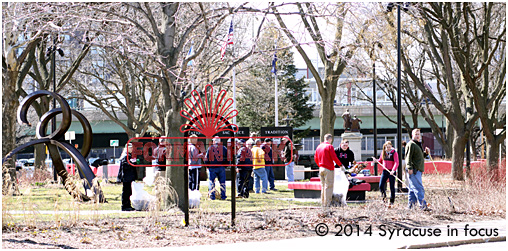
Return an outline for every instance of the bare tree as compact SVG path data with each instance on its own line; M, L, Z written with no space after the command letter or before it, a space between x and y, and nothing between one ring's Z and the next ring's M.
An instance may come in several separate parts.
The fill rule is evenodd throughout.
M318 52L319 58L324 66L324 76L321 76L309 57L307 52L302 48L302 43L295 35L295 31L290 30L282 17L282 13L279 12L280 7L275 6L271 7L281 28L303 58L308 67L315 79L321 99L320 110L320 140L324 141L324 135L329 133L333 135L336 116L333 106L339 78L358 47L359 41L358 36L348 44L343 35L346 19L350 17L352 6L347 3L338 3L335 5L329 5L323 6L317 3L294 3L299 11L294 14L299 15L301 19L307 34L311 37L312 41ZM335 34L330 40L318 23L323 22L329 24L333 24ZM366 32L372 20L368 20L363 23L358 34Z
M3 33L2 74L2 92L3 96L2 105L2 158L15 148L16 122L16 112L19 105L19 98L22 84L27 74L33 60L36 46L41 40L42 31L35 31L27 30L29 20L26 16L18 15L17 14L23 6L14 6L10 3L2 3L2 11L3 21L2 25ZM4 184L11 183L16 184L16 172L13 158L3 165L7 165L10 181L5 180L5 173L2 174ZM13 188L17 191L17 185ZM6 193L11 191L2 191Z
M466 92L465 86L458 83L453 60L449 57L451 48L448 42L446 36L438 36L440 31L434 27L430 22L426 22L422 28L423 32L423 36L418 36L419 33L415 33L405 32L405 34L413 39L423 47L423 53L420 54L428 57L428 61L432 68L430 71L431 75L437 80L437 93L432 92L427 85L427 75L423 73L423 69L419 70L412 66L414 54L409 50L402 50L401 58L404 69L415 86L423 93L424 97L428 98L434 107L440 111L448 120L454 133L452 138L447 138L452 142L452 177L456 180L463 180L463 169L464 149L470 134L472 128L477 118L477 114L468 111L464 102L468 103L467 96L461 95ZM438 125L428 116L427 120L434 130L441 131ZM423 115L432 115L431 111L427 109L428 114L423 113Z
M159 86L155 83L153 78L148 77L141 71L133 66L131 61L123 59L121 55L113 53L107 53L108 50L102 50L98 49L94 59L90 59L90 62L86 64L86 70L80 70L81 78L72 80L73 86L80 91L84 100L101 111L112 121L122 127L130 139L137 136L144 136L154 116L154 108L157 101L160 96ZM148 69L152 64L148 63L143 66ZM142 60L146 62L150 62L150 60ZM126 118L126 123L122 122Z
M184 122L180 114L187 87L190 83L188 76L188 63L196 58L203 52L219 55L219 47L212 43L216 34L216 30L221 26L229 15L238 11L239 7L234 8L220 3L110 3L89 7L98 13L103 13L91 27L102 31L104 39L94 45L111 49L120 54L148 77L154 78L160 86L163 101L157 104L158 117L163 119L159 128L164 129L164 136L181 136L179 129ZM168 167L166 174L181 199L187 188L184 185L184 169L179 167ZM216 84L224 82L224 76L236 65L252 54L253 50L234 60L212 83ZM133 55L147 55L151 57L154 63L152 69L146 69L142 66L146 62L138 62L133 59ZM194 42L192 55L187 55L192 42ZM178 205L182 209L184 201L180 200Z
M498 167L498 154L499 146L506 137L506 112L500 115L499 110L502 102L506 95L506 3L448 3L444 4L432 3L428 9L424 9L429 16L441 20L438 24L448 36L452 48L451 53L460 71L460 81L471 90L467 95L474 101L474 105L479 116L486 139L487 147L487 160L488 170L492 171ZM500 132L495 131L502 128Z
M3 61L4 93L5 97L3 111L4 121L10 121L10 123L4 123L3 133L4 151L11 151L14 147L15 134L11 130L16 129L16 110L20 99L28 94L24 88L31 85L30 89L39 89L48 90L53 77L52 73L49 69L50 55L46 55L48 46L55 46L56 37L67 35L74 38L75 43L66 43L65 46L71 46L71 50L89 34L85 31L79 31L80 37L76 33L80 26L78 20L85 16L89 17L87 11L69 3L3 3L3 31L4 46ZM68 53L63 60L71 63L67 64L59 70L61 74L58 80L57 92L64 88L78 67L81 61L88 51L88 45L78 49L77 55ZM42 116L49 108L49 97L43 97L33 104L37 115ZM42 166L44 157L43 146L36 146L36 167Z

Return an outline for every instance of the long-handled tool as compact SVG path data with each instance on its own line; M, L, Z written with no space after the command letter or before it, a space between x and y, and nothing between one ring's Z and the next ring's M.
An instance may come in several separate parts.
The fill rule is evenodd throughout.
M436 166L430 153L429 151L429 154L428 154L430 158L431 162L432 162L435 169L435 173L436 172L445 193L448 199L453 211L455 212L456 211L453 204L451 199L445 187L443 182L442 181L439 173Z
M381 163L377 162L377 164L378 164L382 167L389 172L390 172L392 171L388 169ZM398 178L398 177L393 174L389 174L393 176L399 181L403 184L406 185L405 182L404 182Z

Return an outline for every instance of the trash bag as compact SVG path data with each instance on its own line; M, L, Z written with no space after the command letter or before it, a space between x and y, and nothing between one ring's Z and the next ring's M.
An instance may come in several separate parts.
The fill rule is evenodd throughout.
M144 183L140 182L132 182L132 194L130 197L131 203L133 208L139 211L144 211L148 210L150 203L155 201L155 196L153 196L149 194L143 189L144 187Z
M155 168L153 167L147 167L146 170L146 175L143 179L143 182L148 186L152 186L155 180Z
M199 190L189 190L189 208L199 208L200 203L201 193L200 194Z
M347 194L349 187L349 181L344 172L345 171L343 171L339 169L335 169L335 173L333 190L332 203L333 206L347 206L346 200Z

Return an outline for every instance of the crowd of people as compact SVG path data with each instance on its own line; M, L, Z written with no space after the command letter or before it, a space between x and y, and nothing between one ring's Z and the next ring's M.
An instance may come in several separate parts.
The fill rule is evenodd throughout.
M249 198L249 192L262 193L270 193L269 190L276 191L275 184L275 178L273 170L274 160L274 155L272 145L272 139L266 138L263 142L260 138L255 139L256 135L251 133L251 138L246 141L242 139L237 142L237 163L236 172L238 173L237 178L237 198ZM285 145L281 153L276 154L281 157L285 164L288 181L294 180L293 171L293 166L294 164L291 157L291 147L286 138L283 138L281 143Z
M334 149L332 145L333 137L330 133L324 136L325 141L318 146L314 155L315 161L319 168L319 175L321 182L321 201L323 206L327 207L331 205L335 172L345 172L356 163L353 151L349 150L349 140L343 139L339 147ZM428 210L425 198L425 191L422 181L422 174L424 171L424 159L431 153L428 147L423 148L421 142L421 133L419 128L412 131L412 139L407 143L402 141L403 149L402 147L403 157L402 168L406 174L406 185L408 189L408 208L412 208L417 205L424 210ZM379 164L384 168L380 178L379 189L383 201L386 201L386 183L390 182L390 204L394 204L395 200L395 185L396 173L400 164L397 151L394 149L391 141L386 141L383 146L381 157L372 161Z
M273 172L274 158L272 139L268 138L262 140L252 133L250 139L237 141L235 152L236 156L237 188L237 198L248 198L251 192L269 194L269 190L276 191ZM226 167L233 165L228 159L228 152L219 137L214 137L211 144L206 151L197 146L198 139L196 135L190 135L188 144L189 190L199 190L199 175L200 169L204 163L207 169L209 185L208 190L210 199L215 201L215 179L220 182L220 200L226 200ZM343 139L339 147L335 148L332 146L333 138L332 134L326 134L322 143L317 148L314 156L315 162L319 168L319 175L321 182L321 201L323 206L327 207L331 205L335 171L344 172L356 164L354 153L349 147L348 139ZM419 129L413 129L412 134L412 140L407 143L403 142L403 160L402 167L406 172L406 185L409 191L408 195L408 208L412 208L418 204L421 209L427 210L427 204L424 197L425 191L422 182L422 174L424 170L424 159L431 152L427 146L424 150L421 143L421 134ZM390 204L395 203L395 181L396 173L400 164L397 151L393 147L392 142L388 141L383 146L381 156L372 162L380 164L383 168L379 184L379 189L382 199L386 201L386 183L390 182ZM118 180L123 183L122 196L122 211L133 211L129 198L132 193L131 184L137 177L136 169L128 161L127 149L132 150L132 146L126 147L121 157ZM292 156L293 150L286 137L281 140L283 146L282 151L276 154L284 162L288 182L294 182L293 169L294 165ZM165 166L157 166L156 177L165 175ZM164 156L166 149L156 148L158 155ZM129 161L133 164L136 160Z

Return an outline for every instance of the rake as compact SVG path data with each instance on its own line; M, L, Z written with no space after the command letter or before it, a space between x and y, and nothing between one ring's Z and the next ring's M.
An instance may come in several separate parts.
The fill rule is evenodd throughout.
M446 189L438 171L433 159L430 153L428 154L430 158L430 159L433 164L435 171L436 172L442 187L445 192L445 194L447 197L451 207L454 213L456 211L450 196L449 195Z
M395 177L396 179L407 187L405 183L396 176L392 174L389 174ZM382 163L377 162L377 164L378 164L382 167L389 172L391 171L385 167Z

